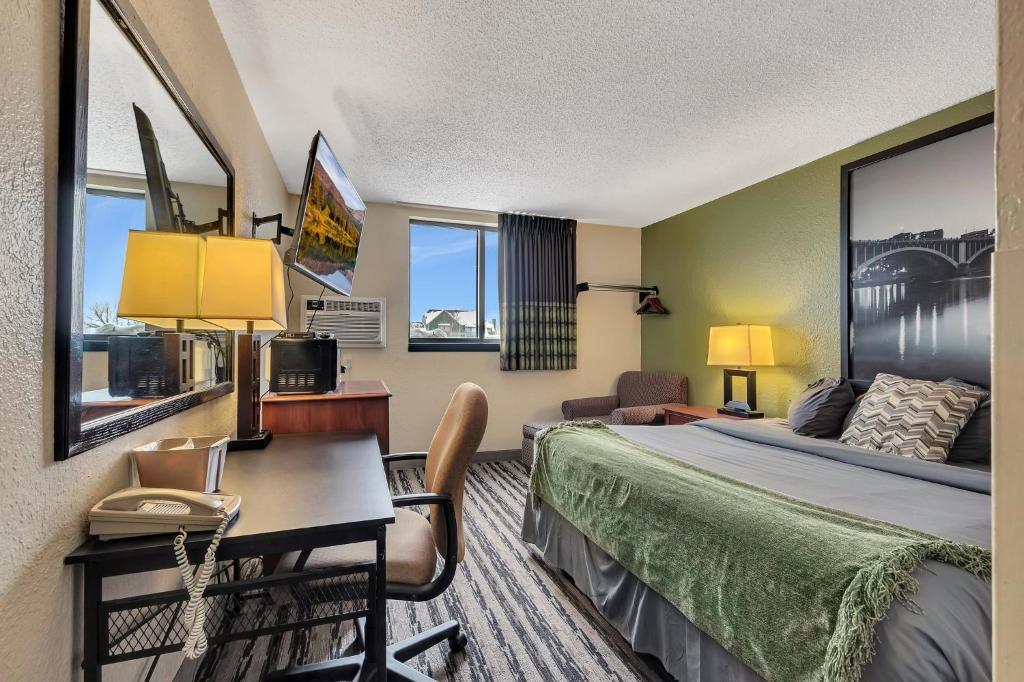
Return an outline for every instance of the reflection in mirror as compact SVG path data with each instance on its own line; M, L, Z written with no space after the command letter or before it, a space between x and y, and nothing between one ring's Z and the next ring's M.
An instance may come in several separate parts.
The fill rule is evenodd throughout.
M122 284L130 231L155 231L191 234L230 234L230 178L143 56L100 1L91 0L86 151L86 185L80 318L82 322L81 403L80 427L183 393L202 390L229 380L230 355L228 333L217 329L176 328L175 322L138 321L136 313L126 314L122 306Z

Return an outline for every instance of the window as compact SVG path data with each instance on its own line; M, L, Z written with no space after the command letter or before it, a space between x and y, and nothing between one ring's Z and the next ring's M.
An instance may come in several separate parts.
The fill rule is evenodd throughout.
M144 330L144 325L117 318L117 314L128 234L130 230L144 230L146 221L146 203L144 194L88 188L86 198L85 243L82 313L86 350L105 350L107 335L130 333Z
M440 223L412 220L410 224L410 306L409 351L431 350L494 351L498 350L499 328L498 262L498 235L496 226Z

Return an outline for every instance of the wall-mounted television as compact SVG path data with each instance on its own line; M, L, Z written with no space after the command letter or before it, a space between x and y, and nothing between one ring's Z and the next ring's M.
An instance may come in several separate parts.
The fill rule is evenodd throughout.
M288 264L330 290L343 295L351 295L358 251L364 224L365 206L358 193L341 167L322 133L318 132L313 139L297 216L293 255Z

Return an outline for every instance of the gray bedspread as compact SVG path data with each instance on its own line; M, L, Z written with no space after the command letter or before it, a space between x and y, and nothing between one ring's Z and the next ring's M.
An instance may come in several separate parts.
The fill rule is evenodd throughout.
M767 425L721 420L708 420L685 426L647 427L613 427L622 435L642 445L706 469L799 498L986 548L991 546L989 476L982 472L873 454L831 441L818 441ZM627 571L541 500L529 499L524 517L523 535L549 563L567 572L636 650L657 656L673 676L686 682L742 682L761 679L685 619L678 610ZM896 603L876 630L879 644L874 659L864 670L864 680L974 681L991 679L991 586L964 572L936 562L927 562L915 573L921 585L914 598L921 614Z

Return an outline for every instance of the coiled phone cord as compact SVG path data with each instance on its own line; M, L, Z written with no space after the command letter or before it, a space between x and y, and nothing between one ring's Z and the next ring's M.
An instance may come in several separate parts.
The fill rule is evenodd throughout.
M190 563L184 546L188 535L183 526L179 528L179 532L173 543L174 553L189 599L183 615L187 634L182 648L187 659L197 659L207 651L207 637L205 631L205 624L208 608L204 595L206 588L214 569L216 552L229 520L228 515L222 511L222 519L206 551L203 564L194 572Z

